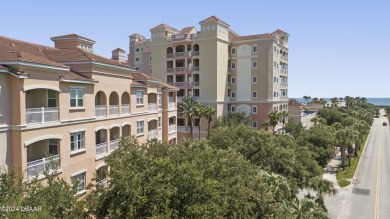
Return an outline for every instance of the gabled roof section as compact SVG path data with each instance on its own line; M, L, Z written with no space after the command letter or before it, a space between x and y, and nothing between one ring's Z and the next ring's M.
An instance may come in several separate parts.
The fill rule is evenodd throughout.
M96 82L97 84L97 81L93 79L86 77L74 71L67 71L65 72L60 74L60 79L65 79L72 80L83 81Z
M133 37L146 38L140 34L136 33L134 33L129 36L131 37Z
M275 31L271 33L274 34L287 34L288 36L288 33L282 30L278 29Z
M116 48L116 49L111 52L124 52L126 51L120 48Z
M231 38L232 43L234 41L240 41L256 39L272 39L274 38L271 34L267 33L263 34L261 34L253 35L242 36Z
M77 39L77 38L92 42L93 43L97 43L94 40L81 36L77 34L76 34L72 33L74 34L69 34L57 36L51 37L50 39L54 41L66 38Z
M166 24L162 23L163 24L158 25L155 27L149 30L152 31L157 30L161 30L166 29L174 32L179 33L180 31Z
M47 50L58 50L58 49L51 47L43 45L36 44L11 38L0 36L0 52L18 52L22 51L39 56L45 56L44 51Z
M239 37L240 35L233 30L229 28L229 34L233 37Z
M185 27L179 32L182 34L188 34L195 29L195 33L196 32L196 28L193 26L189 27Z
M214 16L211 16L199 22L200 24L212 22L219 22L227 26L231 26L229 24L224 21L213 15Z
M291 106L302 106L302 104L295 99L291 99L288 101L288 105Z

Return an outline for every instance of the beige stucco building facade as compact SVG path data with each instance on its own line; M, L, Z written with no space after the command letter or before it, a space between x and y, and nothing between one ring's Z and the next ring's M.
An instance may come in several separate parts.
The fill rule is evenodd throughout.
M268 34L261 34L245 36L241 36L232 30L228 24L214 15L200 22L200 31L193 26L184 28L180 31L166 24L161 24L149 30L152 36L148 39L137 33L130 35L128 62L138 70L151 75L179 88L178 98L191 95L198 99L204 105L214 107L217 111L217 116L225 115L229 112L244 111L251 117L253 126L258 129L262 126L267 116L272 110L281 111L288 111L288 33L278 30ZM178 118L178 124L179 138L188 136L189 131L186 126L187 122L185 118ZM206 133L207 122L202 120L200 126L203 137ZM195 121L196 126L194 132L197 133L199 122ZM282 128L281 124L276 128Z
M120 137L136 136L141 143L155 138L161 141L175 143L177 138L176 127L176 98L177 88L150 76L136 72L128 65L93 54L93 40L74 34L50 38L55 42L55 48L25 42L0 36L0 162L10 167L22 170L25 179L37 176L44 179L43 171L57 169L60 176L69 182L73 179L79 179L83 184L79 184L79 190L83 192L86 184L96 175L104 182L106 169L104 158L117 148Z

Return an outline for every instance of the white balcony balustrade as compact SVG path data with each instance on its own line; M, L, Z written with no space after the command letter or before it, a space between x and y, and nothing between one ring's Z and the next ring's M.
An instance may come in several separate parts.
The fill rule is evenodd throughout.
M95 116L98 117L102 117L106 116L106 106L104 105L99 105L95 106Z
M118 138L117 140L114 140L110 141L110 152L111 152L118 148L119 142Z
M59 113L58 107L42 107L40 108L27 108L26 111L26 123L29 124L43 124L49 122L53 122L58 121Z
M194 71L199 71L200 67L199 66L195 66L191 69Z
M154 130L149 130L148 133L148 139L152 139L157 138L157 129L152 129Z
M96 157L99 157L107 153L107 143L99 143L101 144L97 144L96 147Z
M169 111L170 110L172 110L176 109L176 103L174 102L170 102L168 106Z
M157 104L155 103L149 103L148 106L148 111L150 112L157 111Z
M110 105L109 108L109 114L112 115L118 115L119 113L119 106L117 105Z
M170 124L169 127L169 134L173 134L172 133L176 132L176 125L174 124Z
M199 56L200 52L198 51L192 51L191 54L193 56Z
M122 104L121 107L121 114L130 114L130 105L128 104Z
M40 174L42 174L47 171L48 172L59 169L60 165L60 159L59 155L55 155L53 156L33 161L27 163L27 176L30 177L36 176Z

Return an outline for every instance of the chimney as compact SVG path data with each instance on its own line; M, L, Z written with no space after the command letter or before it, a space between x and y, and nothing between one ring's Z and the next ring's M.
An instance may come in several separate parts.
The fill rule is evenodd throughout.
M93 52L93 46L95 43L95 41L79 35L75 34L66 34L68 35L63 35L49 38L55 43L55 48L62 49L81 49L88 52Z
M112 51L112 59L117 61L121 63L125 63L126 61L126 52L123 50L119 48L118 48Z

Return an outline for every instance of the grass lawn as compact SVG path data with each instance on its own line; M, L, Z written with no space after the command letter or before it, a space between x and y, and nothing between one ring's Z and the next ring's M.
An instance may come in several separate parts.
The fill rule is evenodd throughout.
M352 180L352 179L354 175L361 156L361 153L364 149L366 141L368 135L366 133L363 138L363 143L361 148L359 152L358 151L359 156L358 158L352 157L351 160L351 165L346 167L344 171L342 169L341 164L337 171L336 176L338 183L340 187L344 187L350 184L351 182L348 180ZM346 163L347 165L347 160Z

